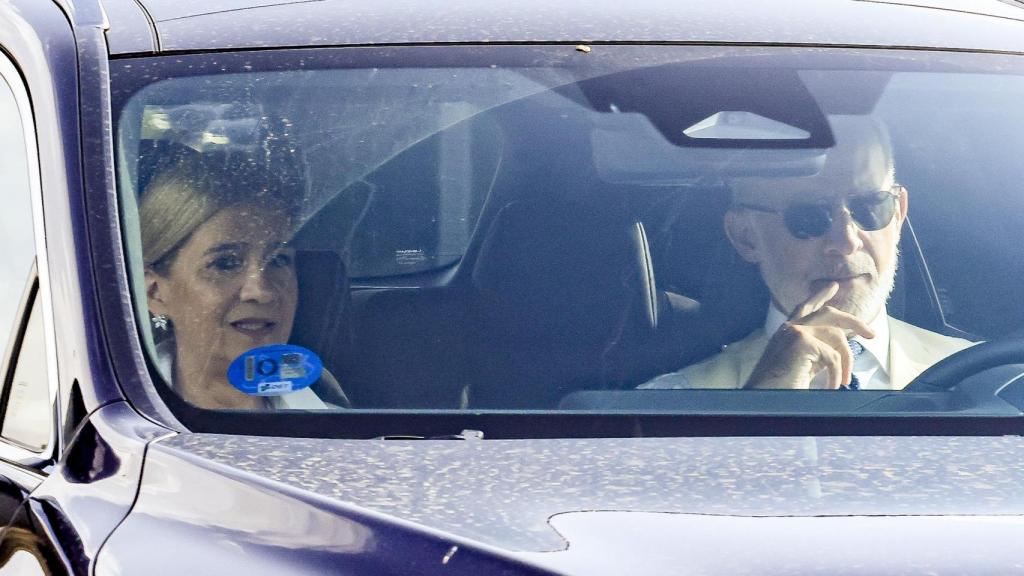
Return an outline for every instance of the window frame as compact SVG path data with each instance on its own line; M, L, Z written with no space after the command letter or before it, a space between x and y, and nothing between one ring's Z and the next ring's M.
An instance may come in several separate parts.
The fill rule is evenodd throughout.
M55 461L59 443L58 373L54 322L44 224L40 161L35 122L31 98L22 75L14 62L4 52L0 52L0 76L10 88L22 121L22 140L25 145L35 248L34 264L29 274L16 317L18 328L0 363L0 374L3 387L0 394L0 426L6 417L7 400L34 303L39 302L42 317L47 379L47 390L50 406L50 426L46 448L39 453L6 438L0 437L0 460L13 464L34 476L45 474L45 469Z
M1021 434L1023 416L902 415L766 414L756 415L724 413L690 414L649 412L625 413L610 411L559 412L547 410L354 409L341 412L242 412L199 409L185 402L155 377L151 360L145 353L145 322L140 318L138 301L134 296L129 304L111 299L103 304L120 315L107 315L111 323L130 317L130 321L116 326L138 329L124 339L142 353L131 358L126 354L114 359L124 369L140 376L137 386L124 388L131 402L153 402L154 395L182 426L190 432L247 435L330 438L393 438L414 436L447 438L463 429L483 430L489 438L717 436L886 435L932 435L936 434L979 435ZM454 52L468 55L510 47L481 45L449 46L409 45L405 46L315 47L279 47L249 50L222 50L171 55L128 55L111 60L112 115L117 117L129 95L154 79L138 80L126 76L121 68L149 62L161 67L188 66L187 59L211 58L220 66L237 57L274 58L331 50L340 53L339 60L359 64L385 54L393 66L412 65L429 59L439 65ZM108 218L117 224L115 236L124 258L130 263L133 240L126 230L125 199L117 197L121 204L102 197ZM832 51L850 50L859 53L900 53L907 49L894 47L792 46L772 44L761 48L808 50L823 48ZM555 44L525 46L545 56L565 47ZM927 49L928 54L950 58L963 58L961 51ZM197 74L216 74L221 68L196 66ZM132 284L130 268L127 279L120 279L124 291ZM994 54L1001 58L1022 58L1018 54ZM371 288L356 280L353 290ZM730 43L729 49L750 48ZM976 57L986 52L966 51ZM702 48L722 46L693 44ZM468 58L457 59L464 65Z

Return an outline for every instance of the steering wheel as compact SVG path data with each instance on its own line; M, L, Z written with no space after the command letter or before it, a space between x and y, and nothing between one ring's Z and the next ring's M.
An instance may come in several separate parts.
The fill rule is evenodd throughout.
M1024 338L1018 337L985 342L966 348L947 357L928 368L903 389L908 392L925 392L946 391L952 388L971 375L1002 365L1024 363Z

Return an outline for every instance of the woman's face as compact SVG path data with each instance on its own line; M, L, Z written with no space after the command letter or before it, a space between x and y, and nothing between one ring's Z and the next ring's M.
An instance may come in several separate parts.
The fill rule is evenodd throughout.
M294 250L286 245L291 236L292 222L283 209L245 203L222 209L196 229L179 251L166 275L147 270L147 291L151 313L167 315L173 325L177 347L177 372L191 375L216 374L223 377L230 362L253 347L286 342L290 335L297 303L297 282L294 261Z

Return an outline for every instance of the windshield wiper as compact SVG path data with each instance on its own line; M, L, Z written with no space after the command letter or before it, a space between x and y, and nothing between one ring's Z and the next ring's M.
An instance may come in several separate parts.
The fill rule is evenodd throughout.
M429 437L413 435L386 435L375 438L381 440L468 440L472 441L484 439L484 432L477 430L466 429L457 434L434 436Z

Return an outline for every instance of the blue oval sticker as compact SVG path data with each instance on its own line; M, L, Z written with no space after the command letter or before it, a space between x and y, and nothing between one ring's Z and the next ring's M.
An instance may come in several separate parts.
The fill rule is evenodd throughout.
M287 394L308 387L319 379L323 368L322 360L313 352L300 346L285 344L276 344L251 349L234 360L229 367L227 376L230 383L244 393L257 396L277 396Z

